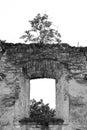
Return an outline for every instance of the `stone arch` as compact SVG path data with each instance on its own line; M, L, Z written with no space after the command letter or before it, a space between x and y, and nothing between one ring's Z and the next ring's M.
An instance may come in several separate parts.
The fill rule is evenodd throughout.
M22 67L22 75L20 76L20 80L21 92L22 90L21 95L22 93L21 98L22 106L20 107L24 109L22 110L21 110L23 118L24 117L29 117L30 111L29 112L30 104L29 102L30 98L30 81L31 79L44 78L50 78L55 79L56 83L56 113L56 117L64 120L64 123L67 124L69 120L69 98L67 94L68 92L68 85L65 79L66 73L67 72L66 67L64 64L57 62L59 61L52 60L42 59L44 60L40 59L42 60L38 59L40 60L33 60L29 62Z
M38 59L40 60L32 60L26 64L22 67L22 71L25 76L28 76L29 79L46 78L50 78L57 79L60 77L61 77L61 76L63 69L62 69L64 65L59 63L58 61L54 60L42 59Z

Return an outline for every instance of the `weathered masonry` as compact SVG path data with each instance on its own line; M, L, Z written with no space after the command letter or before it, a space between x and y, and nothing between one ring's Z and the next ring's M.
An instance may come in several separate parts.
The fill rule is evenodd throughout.
M15 130L17 129L15 125L15 124L19 123L19 120L25 117L29 117L30 111L30 80L32 79L43 78L48 78L55 79L56 83L56 117L64 120L64 125L67 125L67 130L70 130L83 128L83 129L87 128L87 59L87 47L83 48L81 47L77 48L75 47L71 47L67 44L55 45L51 45L29 44L31 45L25 44L13 44L1 42L0 45L0 130Z

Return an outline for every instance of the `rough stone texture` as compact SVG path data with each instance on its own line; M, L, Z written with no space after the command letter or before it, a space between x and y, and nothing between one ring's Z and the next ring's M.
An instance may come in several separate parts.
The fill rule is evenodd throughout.
M63 76L57 81L56 86L56 117L62 119L64 119L64 124L68 124L69 122L69 100L68 91L69 87L68 89L68 84L65 78L67 76L63 74Z
M27 110L29 106L28 99L29 99L29 95L24 93L28 93L29 89L27 86L29 86L29 81L30 79L43 78L52 78L56 80L56 82L60 88L61 89L59 89L62 95L60 96L62 99L61 103L64 108L61 107L62 109L60 116L62 116L62 118L67 119L67 123L68 123L67 127L64 128L64 130L86 130L87 128L87 47L81 47L77 48L75 47L71 47L67 44L55 45L46 45L32 44L28 45L22 44L17 44L7 43L1 42L0 45L0 130L19 130L15 126L16 123L22 118L26 116L29 116L29 111ZM59 113L59 112L58 108L57 110L57 117ZM57 103L57 109L59 106ZM57 96L59 100L59 96L57 95Z
M29 124L26 126L25 124L22 128L22 129L21 128L20 126L19 129L20 130L23 130L25 129L30 130L65 130L65 126L60 125L56 125L50 124L49 127L43 127L45 126L42 127L41 125ZM67 127L67 126L66 125L66 127Z

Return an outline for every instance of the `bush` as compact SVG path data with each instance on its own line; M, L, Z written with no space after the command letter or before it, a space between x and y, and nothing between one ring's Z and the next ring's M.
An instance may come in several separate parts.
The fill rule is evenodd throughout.
M36 101L34 98L31 102L30 111L30 118L26 118L26 117L20 120L19 122L22 124L28 123L31 122L29 123L34 123L35 121L36 124L48 126L49 123L58 124L63 124L64 120L63 119L59 119L55 118L55 110L50 108L49 105L50 104L44 104L42 98L40 101L36 102Z

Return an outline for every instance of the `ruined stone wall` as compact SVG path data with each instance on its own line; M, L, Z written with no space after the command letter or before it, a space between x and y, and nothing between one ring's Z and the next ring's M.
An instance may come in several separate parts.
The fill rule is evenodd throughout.
M41 46L37 44L30 45L20 44L16 44L0 43L0 130L16 130L15 123L17 123L23 116L27 115L27 111L26 113L25 110L24 106L28 106L27 101L28 100L24 101L27 90L26 91L23 87L23 83L26 82L26 87L28 84L28 80L26 79L47 78L52 78L56 79L57 82L59 87L64 86L61 93L63 93L65 102L67 97L69 97L69 120L67 129L72 130L76 130L80 129L83 130L87 129L87 55L87 48L79 48L71 47L65 44L60 46L58 45L47 45ZM63 107L67 109L67 105Z

